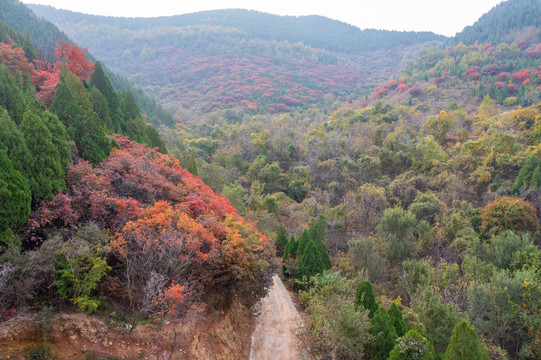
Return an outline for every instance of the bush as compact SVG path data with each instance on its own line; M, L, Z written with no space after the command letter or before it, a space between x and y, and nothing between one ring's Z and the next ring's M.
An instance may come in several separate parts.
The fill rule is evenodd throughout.
M358 359L364 359L364 344L371 338L368 333L369 325L368 315L366 310L357 311L354 306L356 280L349 280L336 273L326 273L312 277L313 286L309 290L300 292L300 297L310 318L309 325L302 330L302 334L306 339L303 345L306 351L315 358Z

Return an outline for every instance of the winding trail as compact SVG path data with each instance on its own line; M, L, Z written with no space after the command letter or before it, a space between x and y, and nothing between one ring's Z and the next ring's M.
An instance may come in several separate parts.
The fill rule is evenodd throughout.
M297 360L299 343L293 332L301 326L302 321L288 293L279 277L276 274L273 278L274 283L266 297L261 300L256 326L252 338L252 342L250 354L250 360Z

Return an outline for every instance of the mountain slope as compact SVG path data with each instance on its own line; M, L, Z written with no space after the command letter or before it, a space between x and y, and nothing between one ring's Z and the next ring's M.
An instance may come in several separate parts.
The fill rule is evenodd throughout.
M481 43L485 43L489 42L498 43L504 40L511 32L522 29L529 26L537 27L541 26L541 1L537 0L509 0L501 3L485 14L471 26L467 26L464 30L456 35L453 39L454 43L462 42L468 46L476 42Z
M284 112L300 107L309 107L323 100L326 95L345 100L360 98L374 86L399 73L401 67L424 47L437 44L440 36L415 33L401 33L359 29L342 23L319 17L283 17L242 10L225 10L151 19L131 19L83 15L35 5L34 9L39 15L48 17L78 42L88 48L114 70L126 76L167 107L173 109L187 108L206 112L221 109L242 108L255 113ZM351 53L333 51L335 45ZM325 35L318 31L325 30Z
M86 22L94 26L105 25L113 25L121 29L138 30L144 29L148 30L160 26L170 26L179 27L207 25L228 28L235 28L256 37L267 40L286 40L292 42L302 42L307 45L327 50L348 53L354 53L394 48L398 46L405 46L428 41L442 41L446 37L429 32L414 32L382 31L370 29L363 30L348 24L321 16L281 16L240 9L214 10L166 17L148 18L125 18L87 15L40 5L29 5L36 13L55 23L62 23L68 20L75 23Z

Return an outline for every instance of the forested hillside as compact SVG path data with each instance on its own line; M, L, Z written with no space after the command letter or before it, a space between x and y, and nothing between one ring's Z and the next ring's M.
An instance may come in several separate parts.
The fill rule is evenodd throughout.
M95 17L35 6L114 70L127 76L178 115L175 126L159 127L160 139L144 123L132 95L113 91L109 79L79 48L63 41L57 44L54 63L31 60L32 44L6 26L1 27L3 74L0 89L6 131L0 132L0 159L2 172L0 195L5 197L2 230L10 240L3 243L0 302L5 318L18 314L20 304L52 306L55 310L70 308L107 316L112 310L135 323L152 319L180 320L206 314L213 318L235 297L250 306L262 296L272 273L277 270L304 309L306 324L298 333L303 353L309 359L493 359L532 360L541 358L541 32L535 19L518 14L535 14L539 1L508 0L445 44L424 34L379 34L387 39L377 50L367 41L365 51L332 49L323 36L319 44L292 25L316 22L333 34L356 29L320 18L284 18L244 11L222 11L155 19L130 19ZM35 131L51 134L47 151L33 140ZM101 129L89 133L78 128L85 120ZM413 39L409 46L396 45L397 35ZM256 21L271 22L277 26L254 27ZM37 171L57 162L52 172Z
M400 68L427 44L433 45L445 38L429 33L397 32L364 30L322 17L283 17L242 10L225 10L151 19L128 19L85 15L41 6L33 6L34 12L54 22L74 39L86 47L115 71L126 76L172 111L183 115L180 109L187 109L199 112L239 108L250 113L266 113L287 112L309 107L328 97L345 101L362 97L375 85L399 73Z
M143 320L176 322L227 307L237 297L249 307L263 295L275 268L272 243L250 222L244 220L223 196L215 193L199 179L180 167L178 160L168 156L166 146L154 128L145 121L132 93L114 90L101 65L90 60L84 50L62 39L56 41L53 61L38 55L32 43L41 44L39 39L24 36L0 21L0 323L6 323L16 318L42 316L63 311L75 311L104 316L109 322L121 320L134 326ZM44 335L43 348L23 349L23 354L37 358L52 358L53 352ZM32 21L23 17L20 23L32 27ZM10 346L1 342L2 355Z

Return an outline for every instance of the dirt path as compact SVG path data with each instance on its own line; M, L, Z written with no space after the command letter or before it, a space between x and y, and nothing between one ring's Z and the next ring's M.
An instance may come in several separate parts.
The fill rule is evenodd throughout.
M301 319L288 293L279 277L276 274L273 278L274 284L265 298L261 300L256 327L252 336L252 345L250 355L250 360L273 360L277 359L286 360L298 360L298 340L293 332L301 325Z

